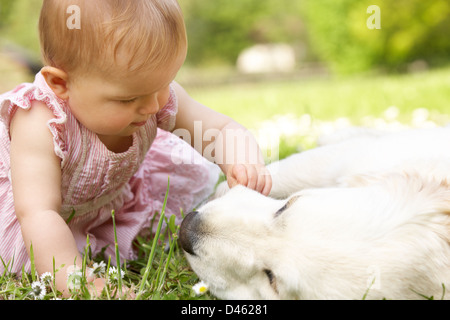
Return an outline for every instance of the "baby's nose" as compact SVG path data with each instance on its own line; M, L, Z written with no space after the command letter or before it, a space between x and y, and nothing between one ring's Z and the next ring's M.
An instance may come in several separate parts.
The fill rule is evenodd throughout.
M150 97L142 100L142 103L140 107L139 108L139 113L143 115L152 114L156 114L159 110L159 105L158 101L156 97Z

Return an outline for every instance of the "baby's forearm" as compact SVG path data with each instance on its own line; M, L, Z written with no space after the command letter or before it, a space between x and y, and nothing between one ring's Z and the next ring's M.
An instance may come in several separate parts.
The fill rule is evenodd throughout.
M66 223L57 212L51 210L34 212L21 217L20 220L23 238L29 252L32 244L35 267L40 275L45 272L53 273L53 261L55 261L55 269L59 271L55 272L56 288L66 296L69 294L67 288L67 268L74 265L81 266L82 262L82 258L78 250L72 233Z

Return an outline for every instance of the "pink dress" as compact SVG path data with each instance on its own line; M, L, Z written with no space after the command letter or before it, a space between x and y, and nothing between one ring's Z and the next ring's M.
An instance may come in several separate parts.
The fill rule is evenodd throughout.
M180 209L187 213L213 192L218 176L218 168L203 158L184 142L169 132L174 126L177 109L177 100L173 89L167 104L160 112L149 119L146 125L133 135L133 145L124 153L115 153L108 150L95 134L80 124L70 111L69 106L55 95L47 85L42 75L38 73L33 84L23 84L13 90L0 96L0 256L5 264L14 261L13 265L8 265L8 270L20 273L24 264L25 270L30 271L30 261L22 237L19 223L15 215L10 175L10 143L9 128L10 122L17 108L29 109L33 100L43 101L53 113L55 117L47 123L53 136L55 153L61 159L62 181L61 191L62 199L61 217L67 220L74 211L75 214L69 224L80 252L83 252L88 234L92 252L94 255L106 247L105 256L111 255L111 262L115 261L113 225L110 211L115 210L117 233L121 259L130 260L136 258L133 243L137 235L149 230L150 222L156 213L161 211L168 182L170 176L170 188L166 211L166 216L176 215L179 223L181 219ZM0 275L5 269L0 259Z

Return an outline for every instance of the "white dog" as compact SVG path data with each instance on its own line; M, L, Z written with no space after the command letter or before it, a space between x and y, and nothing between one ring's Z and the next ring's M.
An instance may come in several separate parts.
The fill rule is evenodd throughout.
M411 130L382 135L363 135L300 153L268 166L273 175L274 186L269 198L239 185L185 217L180 230L180 239L189 263L200 279L208 284L212 293L222 299L419 299L424 297L449 298L450 276L450 127L424 130Z

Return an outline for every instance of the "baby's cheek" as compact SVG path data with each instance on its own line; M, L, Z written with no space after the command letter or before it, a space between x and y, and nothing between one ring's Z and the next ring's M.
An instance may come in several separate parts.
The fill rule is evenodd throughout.
M117 113L116 115L110 116L108 121L105 121L105 125L107 125L110 127L119 129L119 128L127 127L133 120L134 119L127 114L123 114Z
M158 93L158 100L159 108L161 109L165 106L166 106L169 100L170 94L170 87L168 86L159 92Z

